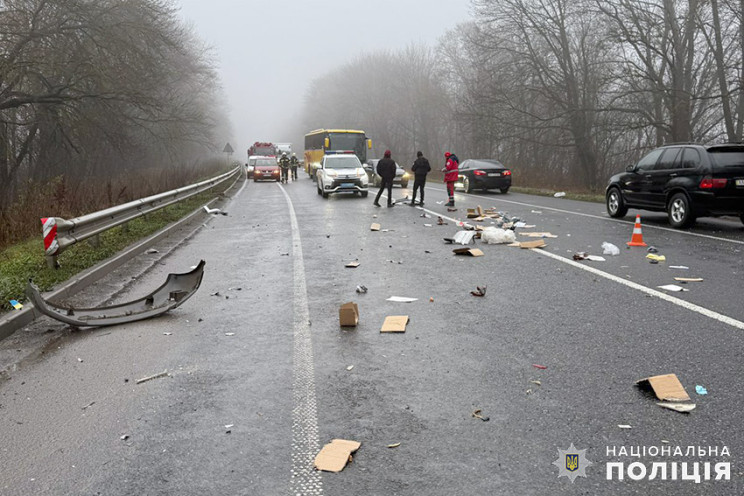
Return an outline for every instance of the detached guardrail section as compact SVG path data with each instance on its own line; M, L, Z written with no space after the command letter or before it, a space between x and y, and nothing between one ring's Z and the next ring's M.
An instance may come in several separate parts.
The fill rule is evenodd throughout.
M243 166L238 166L232 170L217 177L194 184L85 215L69 220L56 217L42 218L44 245L47 262L50 268L59 268L57 257L67 248L78 242L92 238L107 230L191 197L210 189L232 178L241 172Z

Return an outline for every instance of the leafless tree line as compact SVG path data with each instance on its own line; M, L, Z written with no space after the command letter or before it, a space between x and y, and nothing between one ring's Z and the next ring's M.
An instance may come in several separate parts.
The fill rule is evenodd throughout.
M412 47L396 52L365 55L315 81L306 99L305 127L345 125L364 128L383 148L390 148L409 159L418 148L435 157L449 148L461 157L497 157L515 170L515 178L523 184L601 191L609 175L635 161L645 150L670 142L702 142L741 141L744 128L744 20L744 0L473 0L476 19L446 33L436 48Z
M169 178L176 183L185 164L193 164L193 158L213 146L213 134L224 120L216 97L219 89L208 51L178 17L176 7L168 0L5 0L0 11L0 213L5 221L20 212L12 206L33 185L43 185L53 181L57 190L87 181L108 185L110 200L121 200L122 193L162 186L152 183L151 177ZM113 193L110 188L121 178L125 178ZM45 214L60 215L53 211Z

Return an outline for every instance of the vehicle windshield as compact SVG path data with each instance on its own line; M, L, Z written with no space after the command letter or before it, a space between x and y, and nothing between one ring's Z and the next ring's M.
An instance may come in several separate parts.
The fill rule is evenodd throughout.
M330 169L339 169L356 168L361 167L361 163L357 157L353 155L345 155L347 156L335 157L326 157L325 162L325 168Z
M255 166L260 167L266 167L277 166L276 160L272 158L268 159L257 159L255 163Z
M329 133L330 150L343 150L354 151L355 155L362 161L366 161L366 143L365 136L360 133Z
M714 157L717 164L722 167L744 167L744 151L740 148L735 148L725 149L726 148L718 150L709 150Z

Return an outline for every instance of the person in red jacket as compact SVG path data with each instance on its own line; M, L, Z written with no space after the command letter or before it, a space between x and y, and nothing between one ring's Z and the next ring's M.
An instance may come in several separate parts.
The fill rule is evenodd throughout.
M446 184L449 197L449 202L445 205L452 207L455 205L454 196L454 185L458 178L458 171L459 163L456 155L446 152L445 155L446 163L445 168L441 170L445 172L444 181Z

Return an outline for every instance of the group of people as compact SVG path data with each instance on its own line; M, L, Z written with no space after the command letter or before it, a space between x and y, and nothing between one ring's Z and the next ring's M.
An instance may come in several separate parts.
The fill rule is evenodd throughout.
M379 160L376 171L381 179L380 188L374 201L375 206L380 207L379 201L384 189L387 189L388 207L393 207L395 204L392 197L392 187L396 172L396 163L391 159L391 150L386 150L383 159ZM413 207L416 203L417 193L421 192L419 205L424 207L424 193L427 174L432 170L428 160L424 157L422 152L418 151L416 160L411 169L414 174L414 181L412 197L409 205ZM445 166L441 171L445 173L444 181L447 186L449 201L445 206L454 207L455 203L454 198L454 186L458 178L459 161L456 155L446 151L444 156L446 161Z
M283 152L279 160L279 165L281 173L281 183L286 184L288 181L288 176L291 168L292 180L297 180L297 170L299 163L295 153L292 153L291 158L287 156L287 152Z

